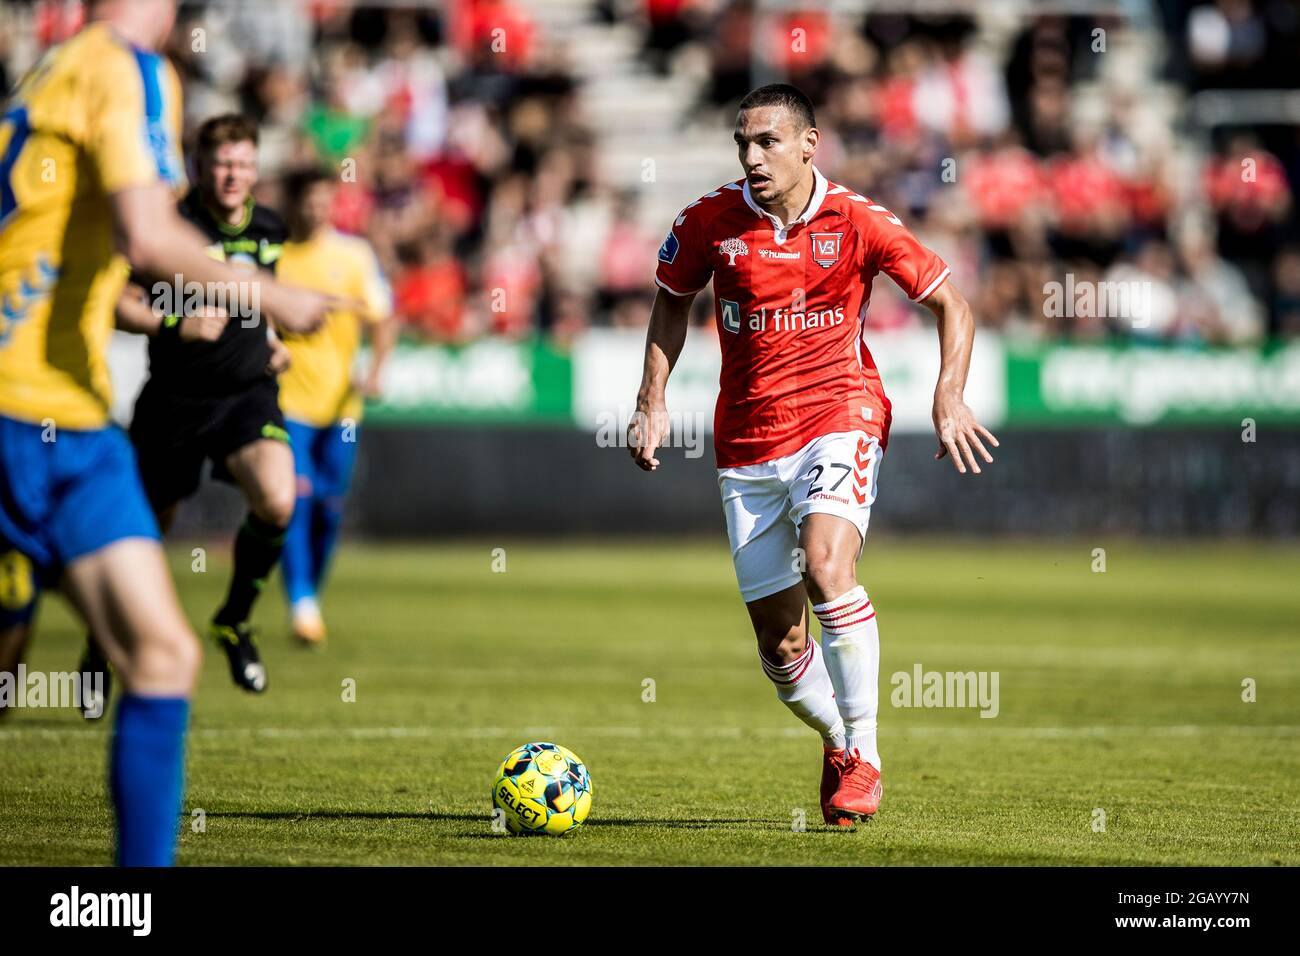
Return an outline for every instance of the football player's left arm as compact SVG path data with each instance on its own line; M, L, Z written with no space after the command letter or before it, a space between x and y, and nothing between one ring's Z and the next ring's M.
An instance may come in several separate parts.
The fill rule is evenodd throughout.
M384 367L399 338L399 321L391 315L385 318L367 324L371 357L368 369L357 385L357 389L361 395L367 398L377 398L381 391L381 378Z
M363 398L377 398L381 393L381 377L385 366L398 340L400 332L399 321L394 314L393 293L373 248L364 247L359 274L359 285L353 292L364 305L363 318L371 353L368 369L354 386Z
M967 301L950 280L946 280L922 302L936 316L941 350L941 365L935 392L932 416L939 444L936 460L949 456L958 473L965 474L968 466L976 474L982 473L976 456L982 457L986 463L992 463L993 459L982 438L995 448L999 444L995 436L976 420L963 398L972 353L975 325L972 311Z

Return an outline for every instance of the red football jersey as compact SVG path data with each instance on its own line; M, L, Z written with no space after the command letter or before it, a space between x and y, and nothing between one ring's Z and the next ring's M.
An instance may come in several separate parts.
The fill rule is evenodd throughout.
M743 180L724 185L683 209L659 251L656 282L671 294L684 295L701 290L712 279L723 366L713 428L717 466L724 469L767 461L793 452L823 434L861 429L887 443L891 411L879 374L864 339L863 323L874 275L884 271L914 302L927 298L950 273L944 262L915 238L890 211L843 186L831 183L814 168L815 188L805 213L784 228L754 202Z

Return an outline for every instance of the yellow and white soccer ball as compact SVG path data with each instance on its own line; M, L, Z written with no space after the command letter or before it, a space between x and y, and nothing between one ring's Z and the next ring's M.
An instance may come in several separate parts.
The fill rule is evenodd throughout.
M546 742L533 742L518 747L507 756L499 768L493 788L493 803L500 812L509 831L514 834L538 834L561 835L577 829L587 818L592 804L592 783L585 765L573 752L557 744Z

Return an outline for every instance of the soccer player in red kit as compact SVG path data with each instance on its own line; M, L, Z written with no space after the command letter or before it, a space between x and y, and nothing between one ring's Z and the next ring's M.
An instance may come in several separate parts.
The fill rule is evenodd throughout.
M950 281L948 267L909 232L889 210L845 186L831 183L812 165L819 139L811 102L795 87L778 83L753 90L740 104L734 135L745 177L707 194L681 211L659 251L656 278L659 287L648 331L643 377L628 437L633 459L646 472L659 467L655 452L669 436L664 387L684 342L692 300L712 278L723 367L713 429L719 482L737 580L757 637L761 663L782 701L824 739L821 806L826 823L848 826L877 812L882 792L877 744L879 644L875 611L856 574L890 425L890 404L864 338L864 322L873 276L884 271L912 300L923 303L937 316L942 361L932 409L941 458L949 456L958 473L978 473L998 440L976 420L963 399L974 333L971 309ZM821 625L822 647L808 635L808 600Z

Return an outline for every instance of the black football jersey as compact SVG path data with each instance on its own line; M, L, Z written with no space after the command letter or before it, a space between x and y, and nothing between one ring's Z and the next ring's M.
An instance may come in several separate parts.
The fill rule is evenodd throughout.
M218 397L234 393L265 377L270 355L265 319L251 313L254 303L246 286L241 286L241 308L247 312L243 315L232 313L219 339L213 342L184 342L176 335L159 334L149 341L150 379L152 387L189 396L206 395ZM209 242L208 251L213 257L253 271L261 268L273 273L288 234L282 219L273 210L249 200L243 222L233 226L216 219L203 202L197 187L180 202L178 212L201 231ZM151 302L157 300L154 290L146 286L145 291ZM178 297L174 290L170 300L179 307Z

